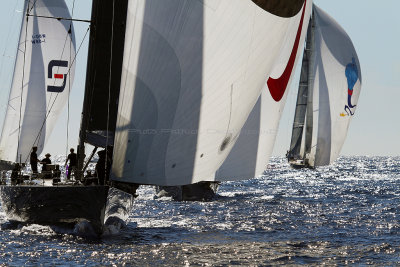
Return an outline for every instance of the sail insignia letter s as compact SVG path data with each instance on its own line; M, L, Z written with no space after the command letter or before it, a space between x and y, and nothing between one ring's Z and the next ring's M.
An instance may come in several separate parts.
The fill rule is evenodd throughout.
M54 78L55 79L63 79L63 81L62 85L58 86L52 85L48 85L47 87L47 91L49 92L53 92L60 93L64 91L66 85L67 75L68 74L63 74L55 73L53 78L53 68L56 67L57 67L57 71L58 71L60 67L68 67L68 61L58 60L53 60L49 62L48 67L48 78L50 79Z

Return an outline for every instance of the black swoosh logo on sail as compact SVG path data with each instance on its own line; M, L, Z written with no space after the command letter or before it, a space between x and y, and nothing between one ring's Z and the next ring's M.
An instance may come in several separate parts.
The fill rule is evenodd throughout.
M277 16L287 18L292 17L299 13L303 5L305 0L252 0L252 2L253 2L266 11Z

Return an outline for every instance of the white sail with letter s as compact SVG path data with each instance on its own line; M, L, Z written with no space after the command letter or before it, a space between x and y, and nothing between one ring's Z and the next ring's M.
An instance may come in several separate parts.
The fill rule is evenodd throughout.
M70 87L74 78L75 66L72 62L75 58L75 41L74 32L71 21L53 18L72 18L64 0L36 0L25 2L23 19L22 23L18 50L15 63L13 80L10 92L6 115L3 126L0 143L0 159L10 161L26 161L33 146L37 146L40 154L51 132L58 117L68 98Z

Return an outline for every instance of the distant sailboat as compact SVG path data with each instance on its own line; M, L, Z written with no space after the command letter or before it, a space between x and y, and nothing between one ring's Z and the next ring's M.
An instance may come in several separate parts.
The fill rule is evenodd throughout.
M290 164L294 167L313 167L328 165L337 159L346 137L349 124L355 112L362 82L360 65L357 54L350 38L335 20L314 4L313 14L308 32L306 48L304 54L294 121L290 149L287 156Z
M27 162L33 145L38 147L37 153L40 154L50 135L62 109L65 107L74 78L75 66L72 61L75 57L75 38L72 23L65 21L53 21L49 23L49 19L35 17L36 15L49 16L70 17L66 4L62 1L37 0L34 6L29 1L25 1L24 14L29 10L30 17L23 16L12 84L9 97L7 110L1 134L0 145L0 160L4 162Z

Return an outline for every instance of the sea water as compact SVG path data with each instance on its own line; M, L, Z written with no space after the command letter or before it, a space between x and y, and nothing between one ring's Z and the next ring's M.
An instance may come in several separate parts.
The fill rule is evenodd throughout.
M127 227L98 239L78 236L66 229L37 225L27 225L13 229L0 230L0 265L86 265L90 266L107 265L148 266L229 266L237 265L256 266L285 264L290 265L353 264L400 265L400 157L341 157L333 166L315 169L292 170L283 158L273 158L265 174L257 179L222 183L216 200L208 202L175 202L168 198L154 199L155 190L151 187L141 187ZM0 223L6 223L5 213L0 209Z

